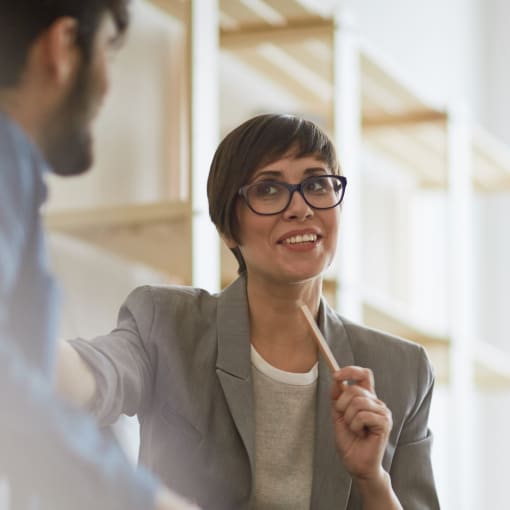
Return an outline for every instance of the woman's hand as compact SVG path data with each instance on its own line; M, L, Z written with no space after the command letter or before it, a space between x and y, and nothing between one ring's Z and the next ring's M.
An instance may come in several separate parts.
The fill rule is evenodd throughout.
M393 423L390 410L375 394L373 374L371 370L354 366L345 367L334 373L334 381L332 389L332 404L337 448L347 470L353 478L359 489L365 510L403 510L401 505L393 491L388 473L382 468L382 459Z
M384 473L382 467L382 460L392 426L392 419L391 412L382 401L378 399L375 393L373 375L371 370L350 365L334 373L334 383L332 388L333 412L337 448L346 468L353 477L361 481L380 480Z

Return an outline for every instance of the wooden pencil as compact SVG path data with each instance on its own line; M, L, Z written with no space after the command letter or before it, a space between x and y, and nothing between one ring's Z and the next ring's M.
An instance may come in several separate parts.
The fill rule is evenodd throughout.
M332 372L338 371L340 368L337 362L332 353L330 348L321 332L316 323L314 318L306 304L301 304L300 308L306 320L309 325L311 330L320 350Z

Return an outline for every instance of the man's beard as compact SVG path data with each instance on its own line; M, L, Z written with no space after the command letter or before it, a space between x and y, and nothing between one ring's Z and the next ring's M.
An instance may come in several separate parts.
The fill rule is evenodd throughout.
M82 63L77 73L72 87L60 106L52 117L47 134L44 153L47 161L55 173L61 175L75 175L85 172L93 163L92 138L90 131L90 115L94 98L94 87L92 74L88 63Z

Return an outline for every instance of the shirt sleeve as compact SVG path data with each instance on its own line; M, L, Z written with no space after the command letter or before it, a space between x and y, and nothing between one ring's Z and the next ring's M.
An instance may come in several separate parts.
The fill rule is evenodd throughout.
M3 340L0 344L0 395L3 410L0 422L0 473L6 473L8 479L40 498L54 510L91 510L136 510L153 508L157 482L144 470L135 471L117 446L101 434L89 418L57 400L46 380L29 369L15 350Z
M407 418L401 433L395 452L390 472L393 487L403 507L418 510L436 510L440 508L435 486L431 461L432 434L428 428L428 419L434 383L434 376L427 356L424 350L420 348L421 358L418 373L418 387L420 391L417 397L414 408Z
M117 326L110 334L98 337L92 340L77 339L69 341L93 371L96 381L96 396L89 410L102 425L109 425L115 422L122 413L131 416L143 413L145 408L150 405L153 393L153 369L156 356L155 347L151 342L151 333L154 320L155 310L150 288L145 286L136 289L130 294L120 309Z
M45 164L19 130L6 122L0 114L0 338L10 339L20 351L27 363L35 370L42 370L49 379L53 376L55 355L55 339L57 335L58 317L58 291L51 273L46 251L39 210L46 197L47 190L43 177Z
M23 187L19 177L15 173L17 169L11 161L11 155L7 148L0 143L0 176L1 180L0 193L0 302L4 303L12 288L22 260L19 255L23 252L26 236L23 225L29 223L27 207L27 197L30 201L30 192ZM3 318L0 308L0 325Z

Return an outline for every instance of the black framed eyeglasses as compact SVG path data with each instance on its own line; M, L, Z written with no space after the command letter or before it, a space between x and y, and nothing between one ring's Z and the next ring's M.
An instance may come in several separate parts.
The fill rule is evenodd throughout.
M289 184L284 182L269 180L262 180L244 186L239 189L238 194L243 198L250 209L255 213L261 215L273 215L281 213L287 209L292 199L293 194L297 191L312 209L329 209L338 206L343 200L347 183L346 177L335 175L313 175L296 184Z

